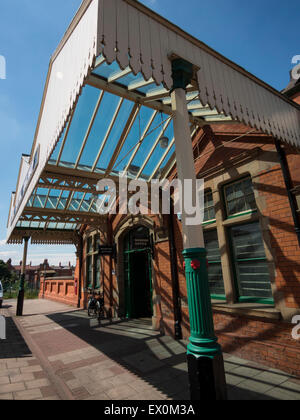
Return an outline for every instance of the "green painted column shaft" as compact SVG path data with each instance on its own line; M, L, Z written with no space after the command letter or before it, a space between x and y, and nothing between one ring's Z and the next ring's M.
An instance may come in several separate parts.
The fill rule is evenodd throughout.
M18 316L22 316L23 314L24 293L25 285L26 264L27 259L28 243L30 238L28 237L24 237L24 243L23 256L21 273L19 289L18 297L17 302L17 308L16 315Z
M205 356L208 357L213 357L221 353L221 348L217 341L214 330L213 316L211 302L208 279L206 251L204 248L195 248L182 251L185 261L185 271L187 284L188 302L191 334L188 346L188 354L192 354L197 357Z
M187 350L187 359L191 399L202 401L226 400L226 382L222 352L214 332L213 315L209 287L207 261L202 225L191 223L190 214L182 205L182 232L185 266L191 334ZM195 167L186 94L186 88L192 81L193 76L197 69L183 59L177 58L172 61L172 75L174 84L171 93L174 132L176 151L176 158L178 178L183 184L183 196L185 200L186 189L184 187L184 180L191 180L196 187L196 178ZM191 197L195 202L195 197Z
M21 274L20 278L19 291L21 291L19 292L24 291L25 287L25 274Z

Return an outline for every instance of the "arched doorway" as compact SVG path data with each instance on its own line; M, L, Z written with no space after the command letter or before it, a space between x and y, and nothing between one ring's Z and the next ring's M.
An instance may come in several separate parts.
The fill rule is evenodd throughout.
M125 312L127 318L135 318L152 317L153 313L152 294L151 244L149 230L143 226L139 226L129 231L124 238L124 274L125 296Z

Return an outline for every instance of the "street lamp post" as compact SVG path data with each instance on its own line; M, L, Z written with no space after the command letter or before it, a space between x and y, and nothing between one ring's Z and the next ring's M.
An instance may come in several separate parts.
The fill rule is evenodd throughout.
M204 242L202 225L189 225L186 221L187 216L182 205L182 229L186 279L187 283L188 303L191 334L187 350L187 354L191 399L204 401L211 400L226 400L227 396L223 357L221 348L217 341L214 331L213 315L208 280L207 257ZM189 118L186 97L186 88L191 82L193 75L193 65L181 59L174 59L172 63L173 88L171 93L178 179L182 182L184 194L184 180L191 179L196 187L196 180L193 151L189 123Z
M27 256L29 237L24 237L23 259L22 262L21 274L19 290L17 304L17 308L16 315L18 316L22 316L23 314L24 295L25 283L26 266Z

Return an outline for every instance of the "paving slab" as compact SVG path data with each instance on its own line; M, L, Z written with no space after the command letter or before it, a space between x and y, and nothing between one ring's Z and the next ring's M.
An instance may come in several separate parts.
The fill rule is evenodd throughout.
M33 355L24 338L20 332L13 318L12 311L9 311L9 305L6 301L1 310L0 314L6 316L7 328L7 340L1 341L0 352L0 400L28 400L45 399L49 397L49 393L45 396L42 391L42 387L46 385L50 385L50 381L47 379L47 375L44 371L37 358ZM51 397L60 399L54 387L52 387ZM38 373L42 373L44 378L38 378L34 376Z
M151 320L104 320L100 322L88 318L86 311L78 310L55 302L38 300L25 302L24 309L25 316L16 320L22 334L18 330L12 319L10 334L16 337L11 344L11 348L20 347L7 359L8 345L0 358L0 399L59 399L94 400L189 400L189 387L185 352L187 343L183 340L176 341L153 330ZM224 354L225 367L229 400L263 400L300 399L300 380L290 375L238 357ZM34 354L27 348L24 339L36 350ZM13 312L15 308L15 302L11 302Z

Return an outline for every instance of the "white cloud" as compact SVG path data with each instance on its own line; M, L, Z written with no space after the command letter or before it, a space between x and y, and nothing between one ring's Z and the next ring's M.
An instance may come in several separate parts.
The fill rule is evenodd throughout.
M2 251L4 252L0 252L0 256L7 256L8 254L8 252L6 251ZM10 256L14 255L18 255L18 252L14 251L9 253Z
M48 259L50 265L59 265L60 262L63 265L68 265L70 261L73 266L76 262L75 247L67 245L63 246L47 246L33 245L29 244L27 261L28 265L30 262L34 265L38 265L42 263L46 259ZM7 245L4 240L0 240L0 259L6 262L9 259L11 259L13 265L18 265L23 257L23 245Z
M151 5L153 5L157 3L157 0L144 0L145 3Z

